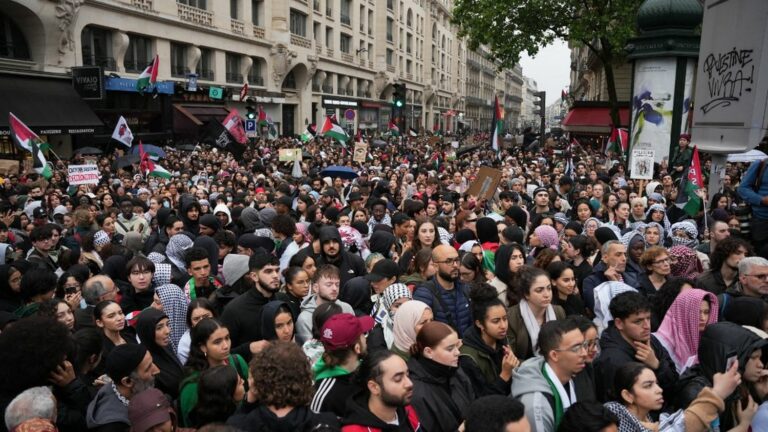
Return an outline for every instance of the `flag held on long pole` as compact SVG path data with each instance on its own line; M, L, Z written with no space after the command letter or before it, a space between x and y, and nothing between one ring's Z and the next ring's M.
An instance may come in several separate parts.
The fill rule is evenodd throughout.
M120 116L115 128L111 137L125 146L130 148L132 145L132 141L134 137L130 129L126 120L123 116Z
M329 137L335 139L344 145L345 145L349 138L349 137L342 127L337 123L335 119L330 116L326 116L326 118L320 131L320 135L325 137Z
M499 152L500 148L499 142L501 133L503 126L503 121L504 113L499 104L498 96L495 96L494 101L494 106L492 122L490 134L491 138L491 146L495 152Z
M702 198L698 195L698 191L703 185L703 180L701 172L701 168L698 150L695 145L693 149L693 154L687 171L687 175L681 177L679 191L675 205L685 211L689 216L694 217L698 212L702 210Z
M152 61L139 76L136 83L136 87L139 92L143 93L146 88L153 85L157 82L158 69L159 65L159 56L155 55L154 59Z
M44 150L49 149L49 144L45 142L19 119L13 113L9 113L9 122L11 135L20 149L30 152L32 157L34 171L49 180L52 176L53 172L43 153Z

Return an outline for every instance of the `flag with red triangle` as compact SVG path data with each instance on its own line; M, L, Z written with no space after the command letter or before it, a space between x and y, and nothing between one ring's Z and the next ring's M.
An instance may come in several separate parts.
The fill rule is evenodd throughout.
M154 85L157 81L158 70L159 64L159 56L156 54L153 60L145 69L139 76L136 83L136 89L142 94L147 87Z
M686 212L689 216L694 217L702 210L702 200L697 191L703 186L703 182L698 149L694 145L691 161L688 168L687 175L681 177L679 191L683 191L678 196L675 205Z
M345 145L349 138L348 134L344 130L338 123L335 116L327 116L322 126L319 134L325 137L329 137L335 139L344 145Z
M43 151L50 148L48 143L44 141L12 113L9 113L9 119L10 133L19 148L30 152L32 156L33 168L38 174L49 180L52 176L53 172L44 155Z
M399 136L400 134L400 130L398 126L396 125L394 121L390 120L388 125L388 129L391 135L395 136Z
M628 146L628 130L621 128L616 128L614 127L604 149L604 154L607 155L612 152L619 157L623 157L626 153Z

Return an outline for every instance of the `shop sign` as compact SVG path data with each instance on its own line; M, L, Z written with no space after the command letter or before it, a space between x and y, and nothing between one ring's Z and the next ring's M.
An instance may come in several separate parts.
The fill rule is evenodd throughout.
M104 86L105 90L131 92L138 93L136 86L137 80L133 79L106 77ZM159 81L145 89L144 94L151 94L155 92L155 90L160 94L174 94L174 82L170 81Z
M83 100L99 100L103 99L103 95L104 85L102 68L98 66L86 66L82 67L72 67L72 79L73 87Z

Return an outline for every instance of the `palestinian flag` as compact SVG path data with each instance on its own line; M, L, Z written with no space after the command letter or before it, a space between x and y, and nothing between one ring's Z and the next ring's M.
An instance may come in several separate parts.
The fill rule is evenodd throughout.
M610 152L612 152L622 158L626 153L628 146L628 131L625 129L613 128L609 139L607 142L603 153L608 156Z
M268 126L267 116L263 109L263 105L259 105L258 108L258 115L257 124L259 128Z
M702 187L703 182L698 150L694 145L693 153L689 167L687 176L682 176L680 180L679 193L675 205L686 212L689 216L694 217L702 210L702 199L698 196L697 191Z
M139 141L140 168L140 170L144 175L148 175L155 170L155 166L154 162L150 159L150 155L144 151L142 141Z
M304 143L305 143L311 140L315 137L316 133L316 126L315 124L311 124L307 126L307 127L300 137L300 140Z
M139 75L136 85L136 89L142 94L146 88L156 83L157 79L159 63L159 57L160 56L156 55L152 62L148 65L146 69Z
M171 179L172 175L171 173L161 166L157 164L153 164L153 169L149 172L148 176L152 176L159 177L167 179Z
M388 129L391 135L394 136L399 136L400 134L400 130L398 126L391 120L390 120L388 125Z
M320 134L325 137L329 137L335 139L345 145L349 137L342 127L338 124L336 120L330 116L327 116L320 131Z
M491 145L494 151L499 152L500 148L499 144L503 127L503 121L504 113L502 109L499 104L498 96L495 97L492 122L490 134L491 138Z
M50 148L49 144L43 141L38 135L33 132L13 114L9 112L9 118L10 132L20 149L25 150L31 153L33 161L33 169L40 175L47 179L52 177L53 172L44 155L43 151Z

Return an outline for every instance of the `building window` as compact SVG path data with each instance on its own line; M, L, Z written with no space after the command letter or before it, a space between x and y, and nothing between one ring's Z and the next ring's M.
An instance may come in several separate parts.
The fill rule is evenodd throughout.
M239 84L243 82L241 71L240 62L240 55L232 53L226 53L226 57L225 61L226 65L226 81L230 83L237 83Z
M230 15L232 19L238 19L239 17L238 9L239 7L239 0L230 0Z
M202 9L207 9L207 0L177 0L177 3L179 3L183 4Z
M313 38L317 45L321 47L321 24L318 22L314 22L313 25Z
M152 52L151 39L144 37L129 34L129 44L125 56L125 68L127 72L142 72L148 65L151 60Z
M341 0L340 20L344 24L351 25L351 0Z
M203 80L214 81L215 77L213 67L213 51L208 48L204 48L200 47L201 55L198 67L198 74L200 79Z
M325 41L326 47L331 48L333 48L333 31L331 27L327 25L325 35Z
M345 53L350 53L351 49L352 41L352 37L346 34L342 33L340 35L340 50Z
M412 51L412 36L409 32L406 37L406 50L409 55Z
M406 60L406 73L412 73L412 64L411 60Z
M395 10L394 9L394 1L392 0L387 0L387 9L391 11Z
M286 75L282 88L285 89L296 89L296 81L294 71L293 73L293 70Z
M26 60L30 59L30 55L27 43L22 33L15 23L7 16L0 14L0 57L5 58L21 59Z
M386 35L387 41L392 42L393 42L393 32L394 22L391 18L387 18L386 25Z
M411 9L408 9L406 17L406 24L409 28L412 27L413 18L413 14Z
M252 85L259 86L263 86L264 82L262 74L262 61L257 57L252 57L252 66L249 72L248 78L248 82Z
M306 26L307 16L304 14L293 9L291 9L290 14L290 31L291 33L299 36L306 37Z
M251 0L251 21L253 25L258 26L263 26L262 19L262 14L263 0Z
M171 42L171 75L175 77L185 77L189 71L186 66L187 62L186 60L187 46L180 44Z
M101 66L106 70L116 70L115 61L111 54L112 52L111 31L99 27L87 26L82 30L81 37L83 65L97 66ZM9 46L2 38L7 36L7 31L0 33L0 57L4 56L3 48Z
M393 64L393 57L394 51L391 49L387 48L386 51L386 64L390 66L394 65Z

